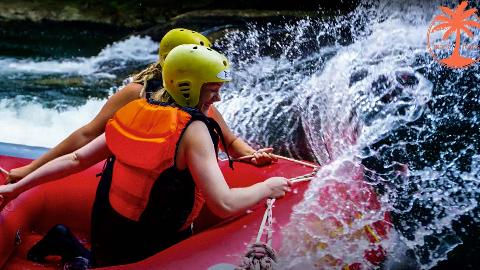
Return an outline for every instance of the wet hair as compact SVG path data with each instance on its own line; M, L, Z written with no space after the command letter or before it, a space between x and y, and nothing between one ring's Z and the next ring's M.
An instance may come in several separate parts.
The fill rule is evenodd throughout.
M175 101L171 96L166 90L166 89L162 87L162 88L152 93L150 98L153 100L168 103L175 103Z
M133 79L132 82L142 84L143 86L139 96L142 98L147 88L148 81L153 79L162 80L162 68L159 61L150 65L146 68L138 73L132 75ZM175 102L173 98L169 95L165 88L161 88L156 90L151 94L150 98L156 101L171 103Z

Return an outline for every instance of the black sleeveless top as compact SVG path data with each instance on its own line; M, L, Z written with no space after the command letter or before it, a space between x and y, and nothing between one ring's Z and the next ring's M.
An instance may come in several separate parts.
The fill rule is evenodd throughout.
M121 215L113 209L109 201L109 194L115 162L115 157L111 157L106 161L97 190L92 212L92 221L91 234L93 266L97 267L124 264L136 262L151 256L190 236L192 232L190 228L179 231L185 223L193 208L195 197L195 183L188 169L180 171L174 165L162 172L151 189L148 204L137 222ZM183 130L177 144L181 139L185 131L192 122L200 121L205 122L217 152L219 139L224 143L220 127L213 119L207 117L197 109L181 107L181 109L189 113L192 117ZM150 100L149 103L166 106L167 104Z

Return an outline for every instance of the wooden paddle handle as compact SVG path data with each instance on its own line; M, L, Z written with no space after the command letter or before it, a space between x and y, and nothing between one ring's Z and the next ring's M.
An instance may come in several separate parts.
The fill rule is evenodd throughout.
M318 166L313 164L298 160L291 158L286 157L274 154L272 155L279 159L282 159L297 163L303 165L313 168L317 168Z
M312 176L310 177L298 178L291 180L291 183L294 184L296 183L309 181L313 179L314 177Z
M286 160L299 164L310 167L315 168L319 167L318 166L313 164L298 160L295 159L282 156L281 155L271 154L273 156L277 158L277 159L281 159ZM250 159L254 157L254 155L246 155L248 156L244 156L234 159L234 161L242 161Z

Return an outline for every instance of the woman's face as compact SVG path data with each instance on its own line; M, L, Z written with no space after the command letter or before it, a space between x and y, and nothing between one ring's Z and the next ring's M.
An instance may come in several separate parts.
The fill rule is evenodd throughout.
M214 102L217 102L221 100L220 93L220 88L222 87L223 83L211 82L213 83L207 83L203 84L200 95L199 102L197 106L198 110L199 108L203 114L207 115L210 107Z

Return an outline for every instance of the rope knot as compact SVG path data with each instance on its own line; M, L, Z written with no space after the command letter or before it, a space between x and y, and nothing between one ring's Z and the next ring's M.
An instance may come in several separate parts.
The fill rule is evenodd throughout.
M250 245L241 265L234 270L273 270L276 265L276 261L277 259L276 255L275 250L265 243L257 243Z

